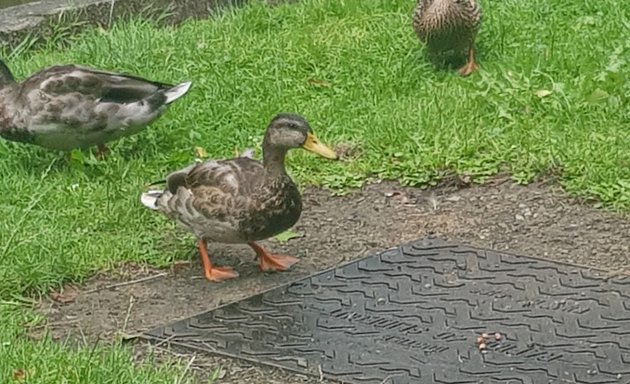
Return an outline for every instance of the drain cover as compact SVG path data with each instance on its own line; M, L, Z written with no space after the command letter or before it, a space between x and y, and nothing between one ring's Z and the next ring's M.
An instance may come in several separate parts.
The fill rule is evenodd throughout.
M349 383L399 384L418 383L630 383L630 277L607 277L602 273L567 265L432 240L423 240L396 248L199 315L148 332L142 337L156 342L176 344L197 350L229 356ZM488 332L483 353L478 346L478 336Z

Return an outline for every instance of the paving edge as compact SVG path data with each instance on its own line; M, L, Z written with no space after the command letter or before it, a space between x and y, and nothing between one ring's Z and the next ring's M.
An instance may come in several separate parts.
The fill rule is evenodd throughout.
M0 9L0 50L9 53L17 49L21 51L36 48L48 39L52 38L64 40L89 26L108 27L115 21L126 19L133 15L143 15L149 18L159 18L161 25L176 25L187 19L202 19L211 16L222 9L243 6L249 0L154 0L148 5L144 0L44 0ZM284 2L283 0L267 0L268 5L272 5ZM60 30L64 34L59 36Z

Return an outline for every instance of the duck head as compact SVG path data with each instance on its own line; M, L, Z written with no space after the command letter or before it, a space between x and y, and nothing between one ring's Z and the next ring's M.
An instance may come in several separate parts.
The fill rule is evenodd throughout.
M313 132L310 126L304 117L296 114L286 113L280 113L273 118L268 127L263 142L263 158L266 152L269 154L276 153L284 155L288 150L296 148L302 148L325 158L334 160L338 159L338 155L331 149L320 142Z

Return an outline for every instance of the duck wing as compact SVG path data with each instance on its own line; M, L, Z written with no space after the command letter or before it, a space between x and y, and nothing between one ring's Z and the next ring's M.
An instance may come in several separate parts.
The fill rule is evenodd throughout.
M12 118L3 132L3 137L11 140L31 142L50 149L65 150L103 144L109 141L136 133L159 117L167 108L169 104L186 94L191 86L191 82L185 82L175 86L130 75L98 70L72 65L50 67L34 74L19 85L9 104Z
M73 93L94 98L102 102L110 102L122 104L136 102L151 96L159 91L171 89L175 85L150 80L140 77L131 75L105 71L74 65L66 65L62 66L54 66L37 72L24 81L21 86L21 94L26 95L35 90L43 92L51 96L61 96Z
M211 190L217 190L222 193L238 197L244 197L249 196L262 181L264 176L264 169L261 163L248 157L239 157L228 160L213 160L198 164L196 167L192 168L186 176L185 183L192 191Z
M176 221L201 238L206 237L223 242L238 242L242 240L239 230L239 223L242 219L241 214L245 212L252 202L251 194L263 183L264 169L261 163L245 156L230 160L209 160L202 163L194 164L168 175L165 180L166 188L160 191L151 191L143 193L141 197L141 203L150 209L157 210Z
M150 183L150 187L157 184L166 184L166 189L150 191L143 194L141 200L144 205L152 209L163 209L167 211L174 208L178 204L164 203L171 200L191 201L195 200L199 204L219 204L213 199L247 199L262 182L264 175L264 169L261 163L248 157L240 157L229 160L208 160L204 162L193 164L167 175L166 179Z

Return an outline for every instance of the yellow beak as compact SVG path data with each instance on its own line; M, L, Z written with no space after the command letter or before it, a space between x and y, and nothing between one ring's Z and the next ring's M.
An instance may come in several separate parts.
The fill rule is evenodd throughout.
M319 142L319 141L315 135L309 132L306 141L302 146L305 149L316 154L328 159L337 160L338 156L334 151L325 145Z

